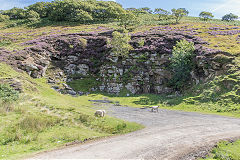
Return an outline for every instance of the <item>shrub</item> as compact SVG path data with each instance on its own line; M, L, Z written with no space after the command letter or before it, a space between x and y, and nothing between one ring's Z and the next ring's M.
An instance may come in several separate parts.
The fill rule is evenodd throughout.
M15 101L19 98L19 92L18 92L9 86L4 84L0 84L0 101L2 101L2 103L9 103Z
M119 25L123 27L123 28L127 30L129 27L135 26L140 23L140 22L135 14L134 14L130 12L126 12L128 13L124 13L119 16L119 23L120 21Z
M81 22L83 23L88 22L93 20L93 17L87 12L83 10L79 9L75 10L75 12L73 12L70 14L71 15L66 18L70 20L69 21L77 22Z
M141 38L138 42L138 47L143 47L145 43L145 39L143 38Z
M40 20L40 15L35 11L31 10L27 12L26 15L26 19L30 22L36 22Z
M120 33L116 31L112 33L113 38L112 39L110 42L111 48L112 46L112 51L116 56L127 57L130 50L132 48L130 44L129 43L130 39L131 41L131 36L129 35L127 31L122 32L124 33Z
M34 4L33 4L29 6L28 5L28 10L32 10L36 12L40 15L41 18L44 18L48 16L49 10L49 6L50 2L38 2Z
M0 22L1 22L7 21L11 18L7 15L0 14Z
M9 10L3 11L4 16L5 15L7 15L11 18L9 19L24 19L26 15L25 16L26 13L24 9L13 7L15 8L13 8Z
M193 42L189 42L185 40L180 40L182 41L177 42L176 46L174 46L172 54L172 57L170 58L171 62L171 69L173 70L174 74L172 79L170 83L172 85L177 89L180 89L184 87L189 80L190 76L190 72L194 69L195 64L193 60L195 47Z
M168 12L168 11L161 8L156 8L154 12L156 14L160 17L159 18L160 21L164 20L168 20L169 18L170 12Z

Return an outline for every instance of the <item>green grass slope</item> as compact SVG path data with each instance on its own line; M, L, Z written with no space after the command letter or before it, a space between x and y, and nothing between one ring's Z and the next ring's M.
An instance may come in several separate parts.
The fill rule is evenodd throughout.
M107 116L103 118L98 118L94 117L94 110L88 100L91 99L101 99L104 97L97 95L93 95L77 97L73 97L65 95L61 95L52 89L46 84L45 79L33 79L24 73L17 72L6 65L0 63L0 79L12 79L10 78L18 79L22 84L24 89L24 93L20 94L20 99L14 103L7 106L0 106L0 154L0 159L14 159L34 153L50 149L70 143L80 143L84 141L101 137L125 133L140 129L142 126L134 123L126 122Z

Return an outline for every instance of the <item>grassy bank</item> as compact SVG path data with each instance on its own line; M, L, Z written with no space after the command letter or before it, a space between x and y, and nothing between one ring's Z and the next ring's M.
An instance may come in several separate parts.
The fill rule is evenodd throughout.
M94 117L94 110L91 104L88 100L91 99L96 99L103 98L99 95L93 95L77 97L73 97L65 95L61 95L52 89L45 83L45 79L33 79L24 73L20 73L15 71L8 66L0 63L0 80L6 79L17 78L22 84L25 92L21 94L19 100L11 104L5 105L6 106L1 105L0 122L1 123L0 130L0 159L17 159L27 155L55 148L70 143L79 143L91 139L125 133L137 130L142 128L142 126L135 123L126 122L118 119L107 116L103 118L98 118Z

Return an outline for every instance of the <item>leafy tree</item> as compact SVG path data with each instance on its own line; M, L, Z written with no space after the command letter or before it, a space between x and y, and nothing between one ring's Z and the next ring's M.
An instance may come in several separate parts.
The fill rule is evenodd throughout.
M126 8L127 11L133 11L133 12L137 10L138 9L131 7L133 8Z
M1 22L7 21L11 18L7 15L0 14L0 22Z
M189 11L185 8L180 8L178 9L183 10L183 11L187 16L189 13Z
M87 12L83 10L79 9L76 10L69 15L70 16L66 18L70 20L68 21L79 22L85 23L93 20L93 17Z
M112 39L109 43L110 44L112 48L112 52L117 56L124 57L128 57L129 52L132 48L132 47L129 43L131 39L131 37L127 31L126 30L122 33L120 33L116 31L112 33L113 38Z
M40 16L36 11L30 10L26 13L26 19L30 22L36 22L40 20Z
M190 72L194 69L195 65L194 61L193 60L195 48L193 42L189 42L185 40L180 40L182 41L177 42L176 46L174 46L172 53L172 57L170 58L171 62L171 65L170 65L174 73L173 77L170 83L177 89L180 89L184 87L189 80L190 76Z
M123 27L123 28L127 30L128 28L128 27L137 25L139 22L138 18L133 13L129 12L125 12L125 13L120 15L119 18L120 25L119 23L119 25Z
M32 10L36 12L40 15L41 18L44 18L48 16L50 4L49 2L38 2L36 3L31 5L27 7L27 10Z
M183 17L184 16L188 15L188 11L186 9L180 8L178 9L172 9L172 14L176 21L177 24Z
M140 8L139 10L144 12L147 13L152 14L152 10L148 7L142 7L144 8Z
M158 14L160 22L162 20L168 20L169 18L170 12L168 12L168 11L161 8L156 8L154 12L156 14Z
M3 13L1 14L7 15L11 18L9 19L24 19L26 14L25 10L20 8L15 7L9 10L3 11Z
M233 21L239 18L238 17L238 16L234 14L230 13L231 14L227 14L222 17L222 21Z
M212 13L204 11L199 14L200 19L204 19L202 20L207 21L210 19L214 17Z
M103 1L97 1L97 3L93 11L93 17L95 21L112 21L119 18L120 14L126 13L125 12L125 11L120 4L116 3L117 2Z

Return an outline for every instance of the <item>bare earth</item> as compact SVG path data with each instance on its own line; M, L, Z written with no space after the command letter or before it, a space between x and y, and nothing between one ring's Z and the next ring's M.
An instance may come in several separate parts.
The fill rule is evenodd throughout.
M220 140L232 139L240 137L240 119L231 118L213 115L205 115L203 114L175 111L164 110L160 109L159 113L153 113L148 109L143 109L124 107L111 106L108 110L108 114L118 118L143 124L147 127L142 130L121 136L113 137L78 145L39 154L31 159L148 159L170 160L187 159L195 159L204 155Z

